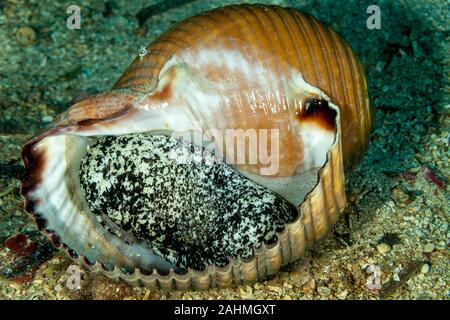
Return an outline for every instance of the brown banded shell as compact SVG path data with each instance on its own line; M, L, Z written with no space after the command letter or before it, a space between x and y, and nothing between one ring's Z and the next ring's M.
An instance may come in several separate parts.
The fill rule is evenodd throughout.
M352 50L336 32L325 26L312 16L290 9L273 6L247 5L241 5L220 8L185 20L164 33L147 47L148 54L141 59L137 57L115 84L115 89L128 89L138 92L156 87L160 70L170 57L187 48L193 52L199 47L215 47L217 43L226 48L236 48L258 55L253 59L260 59L262 65L269 65L278 74L287 73L286 68L292 67L301 72L305 81L313 86L320 88L340 108L342 125L342 144L345 166L350 166L361 157L366 148L373 119L372 110L369 105L368 92L365 77L359 60ZM210 78L220 77L220 71L212 64L206 72ZM283 60L289 63L278 63ZM265 58L271 56L276 58Z
M89 98L76 104L60 117L55 127L30 141L22 150L27 173L21 190L26 199L26 209L35 216L40 225L52 238L57 246L65 248L73 258L90 269L102 272L112 278L120 278L131 284L172 289L204 289L252 282L276 273L280 267L301 257L305 249L328 232L345 206L344 168L350 168L359 160L366 149L374 115L369 103L366 82L359 60L348 45L332 30L310 16L292 9L259 5L240 5L220 8L186 19L163 34L148 46L145 57L137 57L110 92ZM79 184L74 172L89 143L86 137L163 130L192 129L194 120L215 128L281 128L280 144L284 152L280 156L280 168L273 178L282 179L299 176L314 167L313 184L306 187L295 183L289 186L288 200L298 205L299 217L278 234L276 243L259 245L251 259L234 259L225 267L210 266L204 271L191 270L182 275L164 262L113 237L94 222L79 194ZM323 162L308 158L303 152L307 142L297 134L309 129L309 124L321 132L331 134L332 138L326 148ZM275 185L272 178L257 179L260 163L237 168L268 188ZM330 107L323 108L312 102L326 100ZM57 192L64 201L54 199Z

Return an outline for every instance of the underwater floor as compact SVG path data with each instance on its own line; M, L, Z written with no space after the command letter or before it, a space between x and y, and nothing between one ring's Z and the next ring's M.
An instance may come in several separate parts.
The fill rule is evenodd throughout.
M53 248L24 211L19 182L23 169L20 153L21 145L33 135L48 127L55 117L74 101L91 94L109 89L138 53L140 47L147 44L177 21L211 8L244 1L168 1L169 5L160 5L154 0L128 2L116 0L106 2L78 0L77 4L81 9L81 30L71 30L66 27L67 7L54 1L19 0L0 2L0 278L0 299L309 299L448 299L450 294L449 231L450 204L449 191L450 173L449 150L449 79L450 53L448 4L442 0L420 0L376 1L381 11L381 29L366 28L367 5L364 1L306 0L261 2L293 7L312 14L341 34L359 55L366 70L371 100L376 110L376 121L369 148L362 163L347 178L347 206L334 231L298 261L282 268L281 272L265 281L245 286L196 292L167 292L133 287L112 281L101 275L81 270L81 288L68 289L70 259ZM140 25L136 15L142 8L155 4ZM374 276L379 270L379 285L373 286Z

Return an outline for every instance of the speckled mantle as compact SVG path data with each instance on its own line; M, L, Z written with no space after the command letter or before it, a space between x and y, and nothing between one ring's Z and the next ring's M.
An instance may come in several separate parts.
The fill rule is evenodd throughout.
M136 134L134 135L103 137L90 147L86 156L82 161L80 178L87 202L99 221L105 226L113 224L121 227L130 236L149 241L151 248L170 262L183 269L190 268L201 270L210 264L225 266L228 262L228 257L235 258L239 256L249 259L252 255L252 248L263 242L272 242L276 232L282 231L284 224L297 218L297 210L277 195L245 178L205 149L190 144L177 139L159 135Z

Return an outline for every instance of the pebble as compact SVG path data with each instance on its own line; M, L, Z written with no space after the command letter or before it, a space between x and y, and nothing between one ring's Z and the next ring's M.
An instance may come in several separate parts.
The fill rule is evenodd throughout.
M53 117L51 116L44 116L42 119L43 122L49 123L53 121Z
M281 287L269 285L269 286L266 287L271 291L275 292L279 295L282 295L283 291L283 289Z
M302 288L306 295L307 294L312 294L314 291L316 287L316 283L314 279L312 279L305 283L305 284Z
M245 286L240 288L240 295L241 299L250 300L256 299L255 298L255 296L254 296L252 287L248 286Z
M390 200L389 199L386 203L391 209L395 209L396 206L394 201Z
M29 45L35 42L36 38L36 36L35 31L31 28L26 26L24 27L19 28L16 34L16 38L18 42L22 45Z
M399 282L400 282L400 278L398 273L394 273L392 277L394 281Z
M310 281L311 277L308 273L300 272L295 272L294 270L294 272L290 274L290 278L293 283L297 285L302 286L309 281Z
M329 296L331 293L331 289L327 287L321 286L322 287L318 287L317 292L318 290L319 295L324 296Z
M390 245L385 243L381 243L376 246L377 251L381 254L385 254L389 252L392 249Z
M385 67L387 63L384 61L378 61L376 65L376 70L379 72L381 72Z
M397 205L403 205L409 201L409 195L406 193L401 189L397 187L392 190L392 197Z
M429 253L433 252L435 248L434 244L430 243L428 243L424 245L423 250L424 253Z
M143 300L149 300L150 292L148 289L142 299Z
M415 174L419 172L422 168L423 167L412 167L414 168L410 168L409 171L410 172Z
M266 294L267 293L262 290L256 290L255 289L254 294L257 299L264 299Z
M183 293L182 299L188 300L192 300L193 298L191 294L189 293L185 293L184 295Z
M343 290L345 291L340 292L336 295L339 300L344 300L346 299L348 295L348 291L347 290Z
M421 268L421 273L424 274L428 273L430 269L430 268L429 264L425 263L424 263Z
M287 282L285 282L284 284L283 282L283 287L289 290L292 289L293 289L293 285Z

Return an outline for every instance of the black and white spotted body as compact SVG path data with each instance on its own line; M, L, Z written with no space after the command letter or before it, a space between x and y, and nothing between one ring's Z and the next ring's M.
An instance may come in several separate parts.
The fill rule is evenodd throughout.
M277 231L281 231L285 223L293 220L297 214L296 210L286 201L277 195L242 176L229 166L218 160L210 153L199 147L163 135L134 134L130 135L102 137L90 147L80 166L80 180L88 206L102 224L107 225L112 222L135 238L148 241L155 252L180 268L204 269L206 264L226 265L229 257L251 257L253 248L263 241L270 241Z

